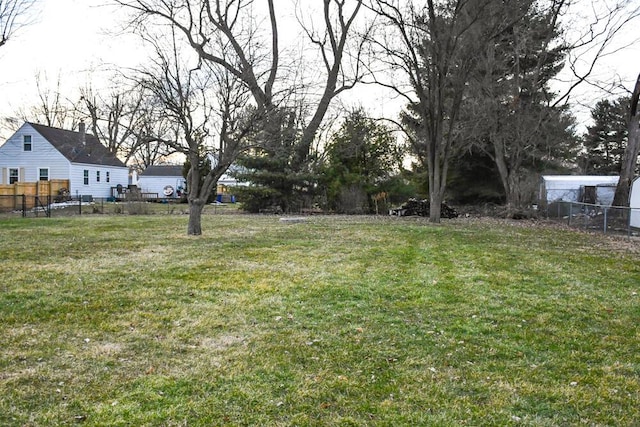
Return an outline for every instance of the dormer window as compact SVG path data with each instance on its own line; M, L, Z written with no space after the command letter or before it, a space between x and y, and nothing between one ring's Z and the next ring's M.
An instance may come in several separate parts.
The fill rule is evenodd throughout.
M23 135L23 151L27 152L28 151L32 151L32 139L31 135Z

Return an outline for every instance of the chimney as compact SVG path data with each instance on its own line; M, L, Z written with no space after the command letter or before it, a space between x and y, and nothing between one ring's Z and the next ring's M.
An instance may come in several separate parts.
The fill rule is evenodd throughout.
M80 141L84 147L85 144L86 146L86 130L84 121L80 121L79 126Z

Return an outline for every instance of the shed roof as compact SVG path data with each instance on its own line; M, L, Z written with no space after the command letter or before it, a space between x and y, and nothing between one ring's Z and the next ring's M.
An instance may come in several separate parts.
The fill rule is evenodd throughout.
M541 177L547 189L558 188L577 188L581 186L596 186L617 185L620 176L608 176L586 175L545 175Z
M146 168L139 176L152 176L175 177L183 177L183 172L182 174L183 167L179 165L151 165Z
M27 122L30 126L46 139L50 143L64 156L71 162L119 167L125 167L127 166L112 153L92 134L84 134L84 144L81 133L47 126L39 124Z

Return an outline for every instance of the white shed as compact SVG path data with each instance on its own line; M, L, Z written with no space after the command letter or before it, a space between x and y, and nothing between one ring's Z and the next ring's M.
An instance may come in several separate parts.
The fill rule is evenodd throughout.
M153 165L148 167L139 175L137 185L143 193L156 193L158 198L168 198L172 199L181 197L183 192L186 187L185 180L182 173L183 166L179 165Z
M619 176L600 176L556 175L544 175L541 179L539 194L539 203L544 206L558 201L581 202L581 201L608 206L612 204Z
M630 225L633 227L640 228L640 176L634 179L631 187L630 196L630 206L631 210L630 221Z

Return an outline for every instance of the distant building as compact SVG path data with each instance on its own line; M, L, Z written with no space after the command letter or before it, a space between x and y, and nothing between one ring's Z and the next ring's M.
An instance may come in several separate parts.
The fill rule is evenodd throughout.
M79 195L106 198L111 196L113 191L118 185L127 187L129 180L129 169L93 135L86 133L84 123L81 123L77 132L26 122L0 148L0 184L9 185L21 182L31 182L55 180L69 180L68 192L73 196Z
M171 199L180 198L186 188L186 182L182 174L183 165L153 165L147 167L138 177L137 185L142 193L156 193L159 198L169 198Z
M142 193L157 194L159 198L180 198L187 189L186 181L183 176L183 165L153 165L146 168L138 177L137 186ZM240 183L233 177L227 173L224 173L217 182L215 200L219 202L235 202L235 196L233 192L233 187L249 185L246 183ZM238 168L232 165L229 171L235 170ZM212 163L218 161L212 157Z
M539 201L541 205L548 204L559 201L579 202L597 204L609 206L612 204L615 189L619 180L619 176L555 175L546 175L541 178L539 197Z
M561 202L575 202L586 203L596 205L611 206L613 201L617 184L619 180L619 176L563 175L543 175L540 182L538 203L541 210L546 211L548 215L565 215L568 205Z

